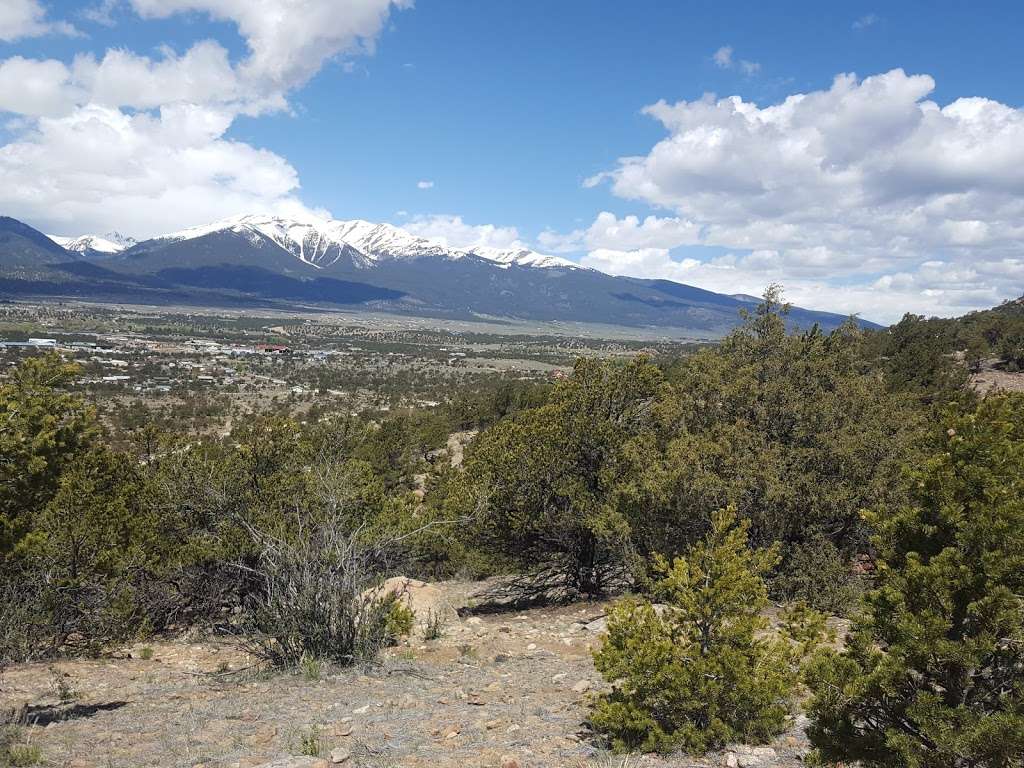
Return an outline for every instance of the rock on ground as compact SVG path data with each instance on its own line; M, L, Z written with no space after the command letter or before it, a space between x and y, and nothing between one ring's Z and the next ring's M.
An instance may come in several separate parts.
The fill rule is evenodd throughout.
M373 592L377 595L382 596L392 594L414 614L416 624L421 627L433 622L439 621L445 626L459 622L458 613L443 590L431 584L402 576L397 576L388 579Z

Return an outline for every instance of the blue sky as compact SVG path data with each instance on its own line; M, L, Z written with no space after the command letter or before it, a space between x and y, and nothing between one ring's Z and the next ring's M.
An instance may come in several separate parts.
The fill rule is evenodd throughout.
M389 221L456 246L513 245L560 253L606 271L674 279L717 290L753 292L777 279L800 304L890 321L906 310L951 315L1024 293L1024 132L1020 3L935 3L490 2L351 0L5 0L0 18L0 170L12 180L0 194L0 210L60 235L118 228L140 237L254 209Z

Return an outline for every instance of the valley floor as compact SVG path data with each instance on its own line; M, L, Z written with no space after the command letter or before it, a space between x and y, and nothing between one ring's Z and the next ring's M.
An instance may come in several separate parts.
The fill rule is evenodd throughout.
M380 663L363 669L325 670L318 680L298 674L256 675L242 670L249 662L233 643L221 640L179 641L152 644L152 658L137 645L115 658L17 666L0 678L0 713L21 709L31 724L22 733L42 749L43 765L71 768L252 768L317 747L329 766L332 753L346 766L470 768L498 766L596 768L727 765L754 768L799 766L808 745L798 725L769 747L741 748L703 758L646 756L616 757L598 749L585 727L586 700L600 681L589 656L602 628L603 603L584 604L465 618L449 624L440 640L412 642L387 651ZM468 594L468 585L444 585L453 597Z

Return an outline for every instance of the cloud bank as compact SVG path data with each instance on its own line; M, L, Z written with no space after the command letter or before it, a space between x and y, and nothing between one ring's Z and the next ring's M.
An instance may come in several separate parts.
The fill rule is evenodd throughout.
M117 227L142 237L248 211L311 214L297 197L299 182L295 169L281 156L226 137L235 117L288 109L287 94L307 81L327 62L340 57L369 55L391 12L409 5L405 0L130 0L131 9L144 18L163 18L177 14L201 14L235 24L250 51L240 62L232 62L226 49L216 40L200 40L182 53L166 48L153 58L120 48L108 50L100 59L84 53L68 61L11 57L0 61L0 111L19 116L7 124L14 140L0 147L0 210L56 232L105 231ZM68 23L49 21L38 0L5 0L0 9L0 40L72 30Z
M762 107L737 97L651 104L642 111L660 122L668 134L645 155L622 158L615 168L587 180L588 185L607 183L618 197L670 212L671 216L624 217L602 212L588 229L566 234L547 233L541 237L553 246L590 248L584 263L618 272L648 276L700 277L709 288L742 284L745 291L773 280L784 280L794 298L818 296L811 306L836 306L856 294L866 315L893 317L901 308L950 314L1021 294L1024 238L1024 111L986 98L961 98L943 107L927 98L936 85L931 77L895 70L861 80L850 74L839 75L827 90L791 95L779 104ZM669 250L692 244L737 250L737 255L693 262L670 257Z

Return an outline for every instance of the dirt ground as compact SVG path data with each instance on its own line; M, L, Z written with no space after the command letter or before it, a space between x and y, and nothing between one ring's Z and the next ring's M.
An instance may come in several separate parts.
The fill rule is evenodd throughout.
M1024 373L1013 373L1004 371L988 365L979 373L971 376L971 383L974 388L983 394L995 391L1016 392L1024 391Z
M378 664L362 668L264 675L245 669L251 662L233 643L223 639L162 642L128 648L113 658L17 666L0 678L0 712L18 710L26 714L22 735L42 750L42 765L69 768L253 768L282 758L315 752L346 767L541 768L564 765L573 768L720 766L759 768L799 766L807 745L799 721L770 747L742 747L706 757L612 756L602 750L585 727L586 702L600 682L589 655L599 636L604 604L590 603L518 613L491 614L453 620L437 640L418 639L389 650ZM451 584L450 593L464 598L467 588Z

